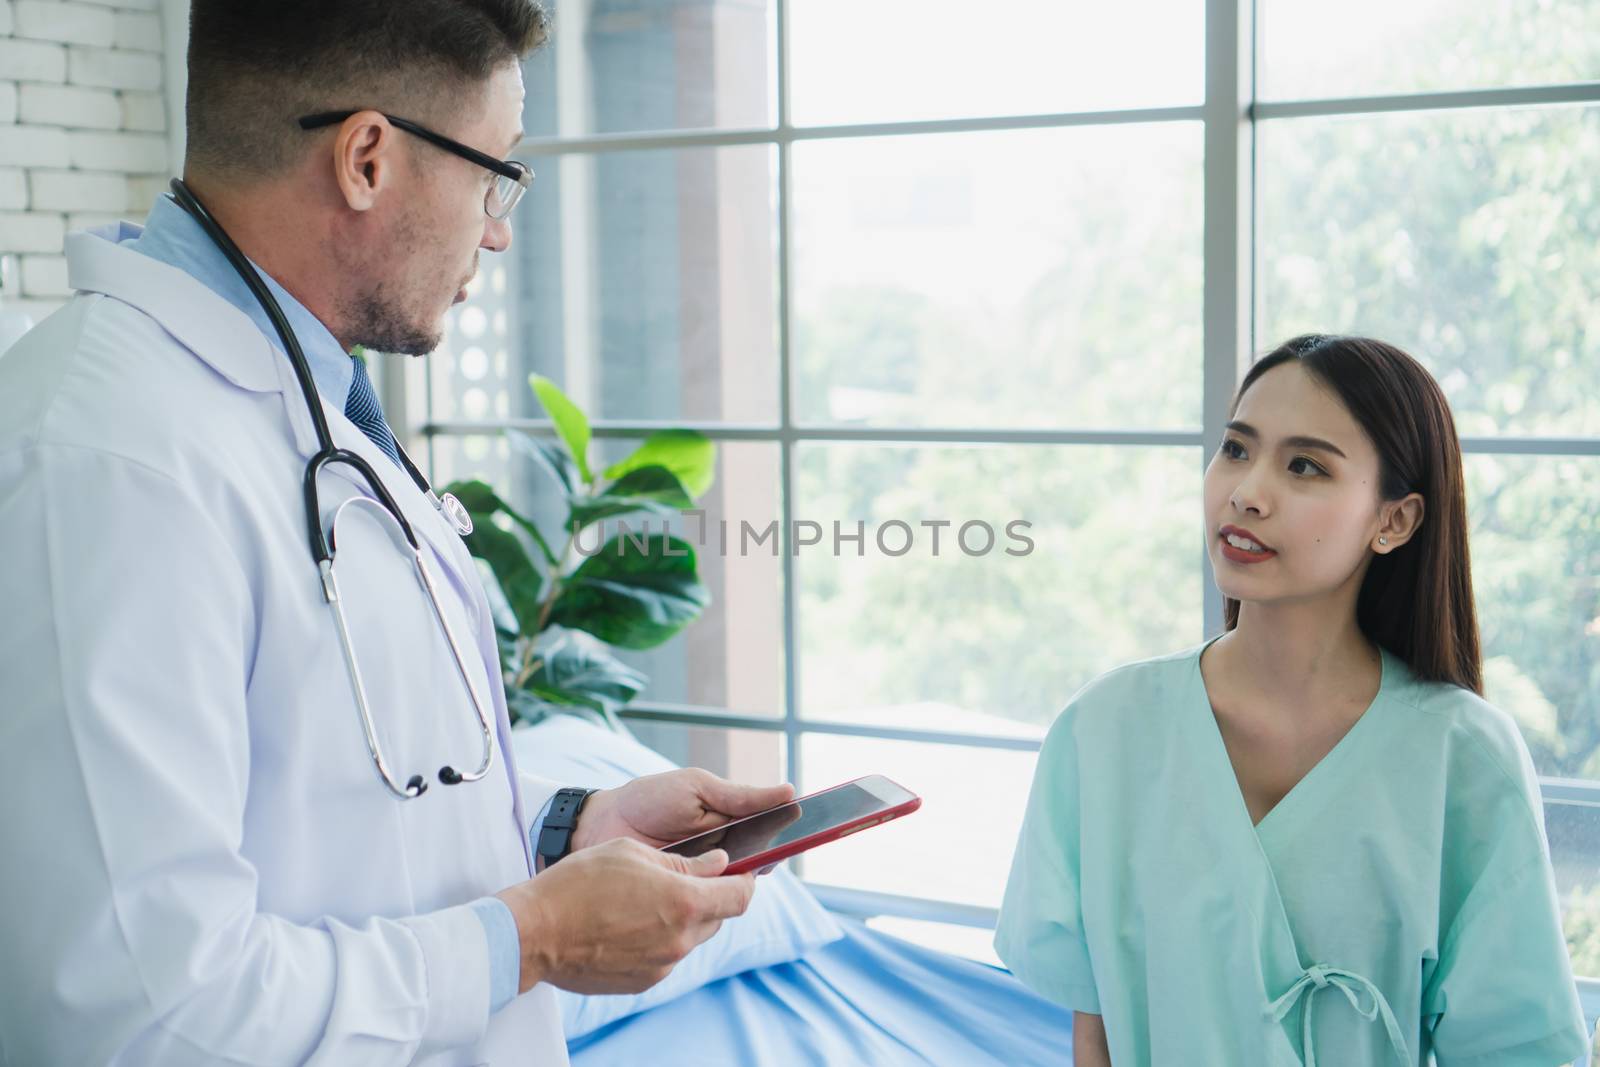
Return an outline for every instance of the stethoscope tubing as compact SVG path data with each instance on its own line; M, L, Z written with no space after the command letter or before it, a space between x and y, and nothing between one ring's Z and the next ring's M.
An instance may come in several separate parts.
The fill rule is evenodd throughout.
M480 780L487 774L493 758L493 731L484 703L468 671L462 650L444 615L415 532L379 475L361 455L334 444L306 356L280 305L248 259L180 178L171 181L172 198L201 226L243 280L271 322L289 358L317 438L318 450L307 464L302 485L310 545L325 601L330 605L369 751L380 778L392 793L402 799L414 799L429 787L421 775L414 775L402 786L392 775L382 754L333 568L336 547L324 532L316 483L318 474L329 465L344 464L358 471L375 498L404 534L420 582L476 712L483 750L480 765L476 771L462 772L447 764L438 771L439 781L450 785ZM396 442L400 463L419 488L443 514L444 507L418 468ZM471 532L470 520L449 514L463 534Z

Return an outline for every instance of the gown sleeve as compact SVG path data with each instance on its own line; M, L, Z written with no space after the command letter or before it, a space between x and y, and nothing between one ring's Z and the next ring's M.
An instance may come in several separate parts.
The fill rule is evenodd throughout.
M998 922L995 943L996 952L1019 979L1042 996L1075 1011L1099 1015L1101 1010L1084 931L1080 895L1079 777L1074 708L1069 706L1051 727L1041 751Z
M1472 821L1446 843L1457 870L1445 869L1445 881L1460 884L1459 904L1440 943L1437 963L1423 988L1422 1018L1432 1025L1432 1042L1438 1067L1548 1067L1583 1060L1588 1041L1561 923L1560 909L1546 843L1536 773L1513 725L1510 738L1490 738L1490 749L1500 749L1492 763L1499 773L1478 776L1498 779L1498 796L1493 802L1477 801L1463 811L1461 822Z

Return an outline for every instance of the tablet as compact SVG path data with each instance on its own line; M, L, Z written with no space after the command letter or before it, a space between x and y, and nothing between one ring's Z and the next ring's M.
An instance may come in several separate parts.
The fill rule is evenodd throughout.
M728 823L712 830L666 846L662 849L691 857L719 847L728 853L729 864L724 874L739 874L751 871L764 872L783 860L810 849L916 811L922 799L882 775L871 775L796 799L772 809Z

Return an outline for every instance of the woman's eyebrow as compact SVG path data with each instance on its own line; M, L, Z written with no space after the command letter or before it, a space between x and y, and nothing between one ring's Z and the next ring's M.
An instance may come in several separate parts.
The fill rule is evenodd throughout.
M1347 458L1345 453L1332 443L1316 437L1297 435L1284 438L1282 442L1283 446L1315 449L1329 452L1342 458ZM1240 421L1232 421L1227 424L1226 428L1255 440L1260 440L1260 433L1250 424Z

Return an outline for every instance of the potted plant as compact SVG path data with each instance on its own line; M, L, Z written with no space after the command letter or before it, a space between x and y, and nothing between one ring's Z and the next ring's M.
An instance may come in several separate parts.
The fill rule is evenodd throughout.
M715 444L702 434L685 429L655 432L627 457L598 473L589 465L590 426L583 412L551 380L532 374L529 381L556 434L554 441L507 429L509 442L548 474L565 501L566 518L559 532L550 537L481 480L456 481L446 487L469 511L474 526L465 543L480 564L493 609L508 703L512 718L535 722L553 713L580 713L620 729L617 713L645 686L647 677L621 661L611 649L643 650L661 645L699 617L711 600L699 577L693 547L667 533L666 516L691 508L714 478ZM597 548L580 548L580 536L596 526ZM605 538L607 520L619 520L617 534ZM639 529L626 522L626 516L642 516ZM661 517L660 530L653 530L649 516Z

